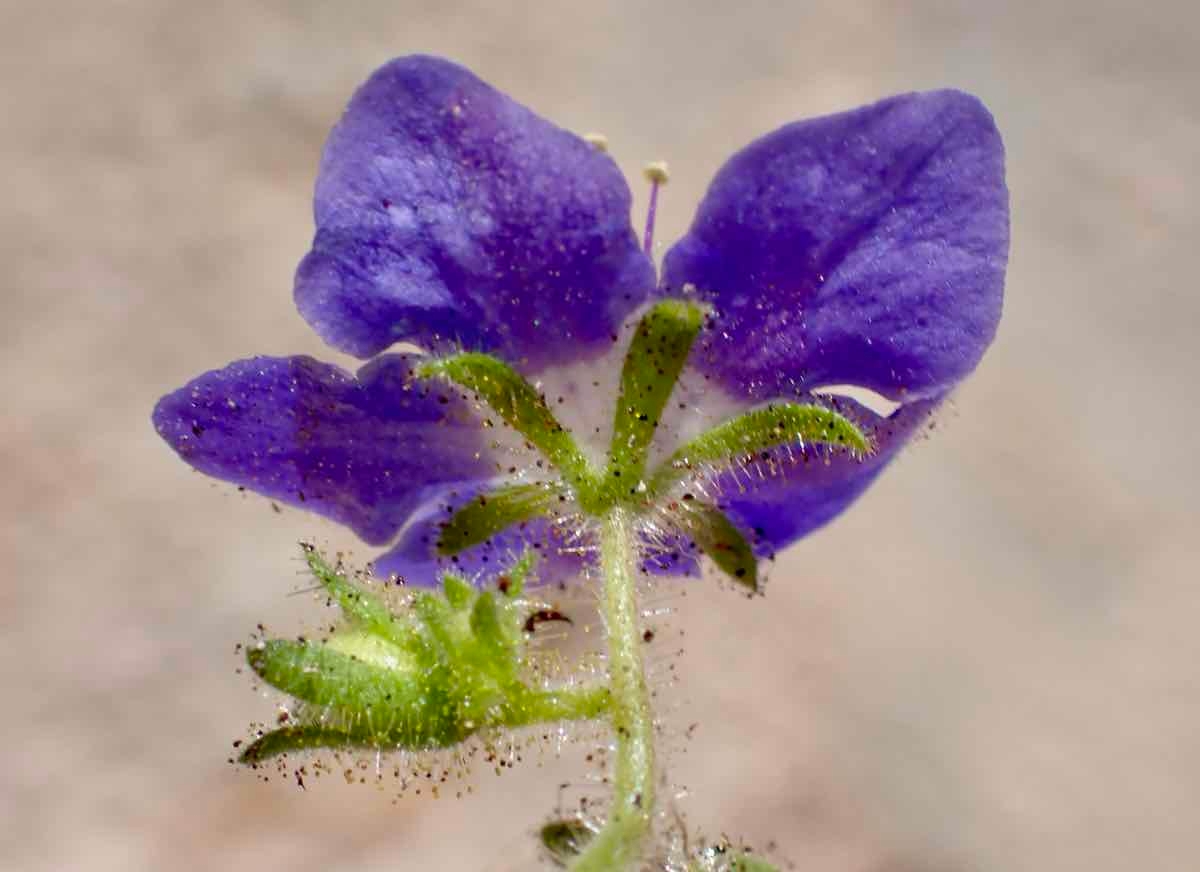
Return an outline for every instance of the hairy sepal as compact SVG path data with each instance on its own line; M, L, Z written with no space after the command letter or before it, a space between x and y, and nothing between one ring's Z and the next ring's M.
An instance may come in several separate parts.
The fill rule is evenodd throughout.
M841 448L861 455L871 451L870 440L857 425L839 412L820 405L788 402L778 402L747 411L709 429L678 449L653 472L648 483L646 498L652 500L658 498L684 479L712 470L730 469L744 462L747 458L756 459L763 453L782 446L812 444Z
M683 499L669 501L664 508L665 518L670 525L690 538L703 553L710 558L716 567L738 585L751 593L759 592L758 562L750 542L724 513L717 507L688 495Z
M566 490L560 485L552 483L523 483L502 486L473 498L464 505L442 526L436 545L439 555L451 556L486 540L512 526L549 514L566 500Z
M540 392L504 361L483 353L467 352L430 361L417 368L416 373L419 377L444 379L455 383L473 394L505 422L518 432L554 466L573 487L586 487L594 477L591 465L576 443L572 434L558 421Z
M614 490L636 488L643 476L647 454L667 402L674 388L705 317L706 308L691 302L679 300L665 300L652 307L640 321L624 360L619 394L615 411L607 479Z

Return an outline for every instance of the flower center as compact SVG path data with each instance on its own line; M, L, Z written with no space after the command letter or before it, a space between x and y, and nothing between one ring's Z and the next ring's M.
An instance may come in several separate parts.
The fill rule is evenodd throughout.
M664 461L647 470L649 451L663 413L709 310L692 300L666 299L655 304L640 320L624 360L606 462L601 469L581 451L572 433L559 422L543 396L507 363L486 354L470 352L430 361L417 369L417 377L445 379L467 390L525 438L560 476L550 483L504 483L458 508L443 526L437 545L441 555L452 556L511 527L558 512L567 501L584 517L599 521L618 508L635 517L649 518L690 541L730 577L756 590L757 563L752 544L702 487L692 487L700 479L712 479L744 462L799 443L821 444L865 454L870 448L867 438L847 417L816 403L776 402L731 417L681 445Z

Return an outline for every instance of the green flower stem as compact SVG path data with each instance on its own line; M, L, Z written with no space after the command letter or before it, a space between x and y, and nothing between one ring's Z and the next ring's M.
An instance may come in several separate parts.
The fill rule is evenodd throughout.
M635 578L636 549L631 514L627 508L616 507L603 519L600 552L605 591L603 609L607 626L611 700L611 719L617 742L613 788L613 799L607 823L570 867L573 872L613 872L633 868L641 853L641 845L651 829L655 796L654 726L641 652L642 641Z

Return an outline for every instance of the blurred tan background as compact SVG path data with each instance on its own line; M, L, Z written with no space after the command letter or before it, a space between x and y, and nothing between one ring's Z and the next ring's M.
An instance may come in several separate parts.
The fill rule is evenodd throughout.
M18 870L507 870L528 868L530 833L579 769L575 758L478 776L472 797L424 801L338 784L261 783L226 764L230 741L273 708L235 672L233 649L261 619L284 631L316 613L296 586L295 539L339 534L299 511L282 514L189 471L156 439L147 417L156 397L203 370L251 353L327 353L290 306L291 271L310 240L309 197L321 140L354 87L385 58L414 51L448 54L565 127L605 132L630 178L651 158L672 163L658 238L678 236L715 167L736 147L781 123L911 89L953 85L982 95L1007 137L1014 235L1005 318L997 344L928 439L915 446L843 520L789 551L764 602L701 586L674 600L688 634L675 720L700 725L674 770L694 794L680 805L697 828L743 836L814 872L1089 872L1200 869L1200 665L1197 476L1197 232L1200 228L1200 13L1192 2L1038 2L541 2L21 2L0 3L0 295L0 494L0 687L0 868Z

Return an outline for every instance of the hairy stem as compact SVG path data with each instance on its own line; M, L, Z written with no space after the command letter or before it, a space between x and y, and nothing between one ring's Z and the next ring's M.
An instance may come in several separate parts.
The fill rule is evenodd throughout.
M581 688L566 688L548 691L531 691L526 695L517 695L518 705L510 706L502 720L504 726L517 727L563 720L586 720L603 716L610 708L610 690L606 687L585 687Z
M616 741L613 799L608 821L570 868L575 872L615 872L631 868L641 855L642 843L652 827L654 799L654 727L641 653L642 640L636 591L636 551L630 511L617 506L604 519L601 540L601 565L605 587L603 609L607 627L611 698L611 719Z

